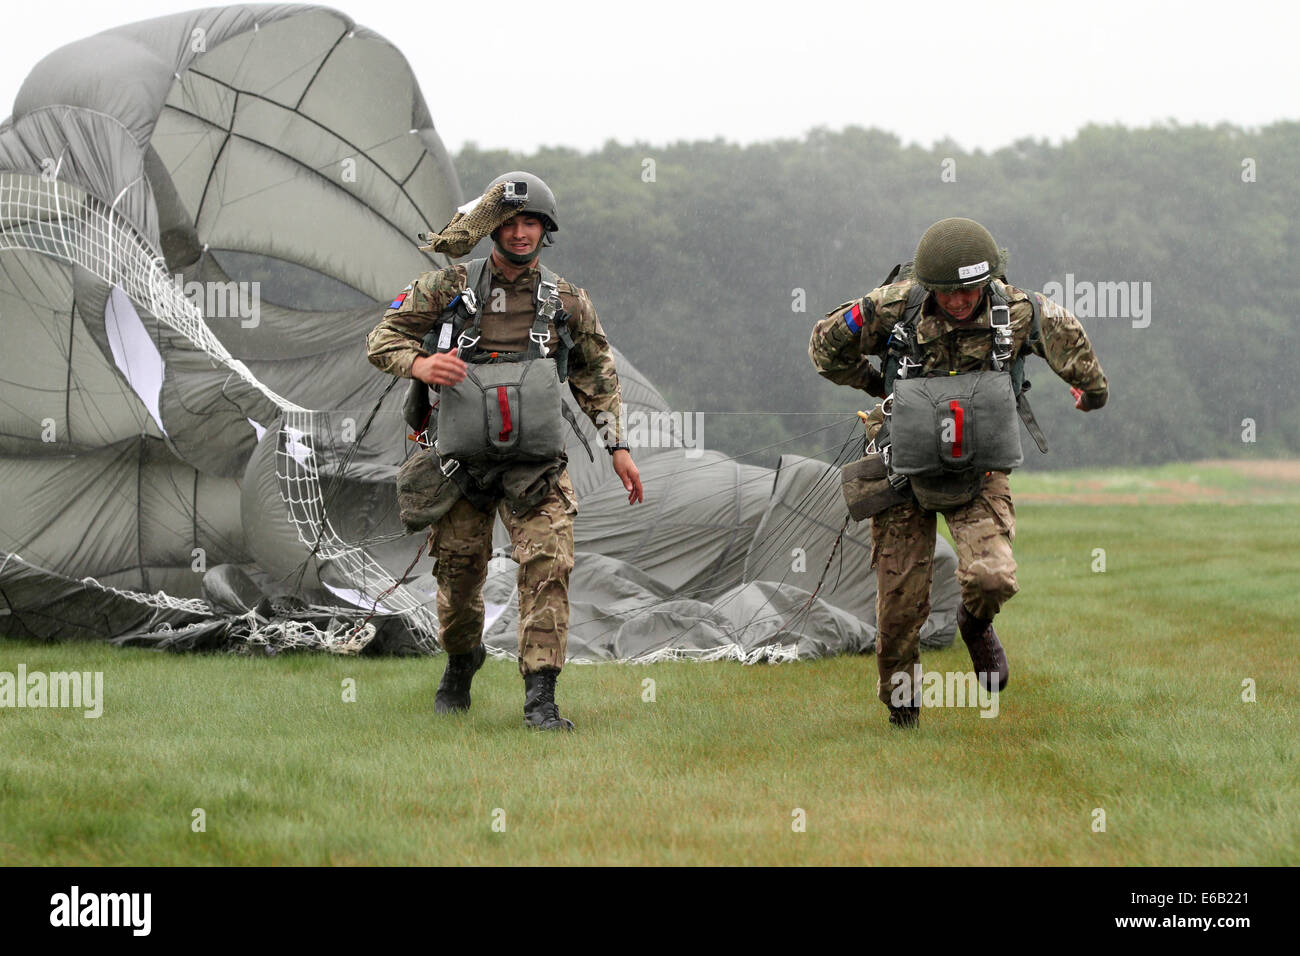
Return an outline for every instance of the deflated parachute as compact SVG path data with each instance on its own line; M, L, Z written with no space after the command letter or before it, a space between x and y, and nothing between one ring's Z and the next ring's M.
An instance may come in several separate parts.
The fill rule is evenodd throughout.
M48 639L97 639L179 649L320 647L345 653L435 651L434 578L407 574L424 535L405 536L396 517L396 466L419 449L405 441L398 396L364 359L364 340L397 288L446 260L418 249L415 234L449 221L461 199L460 187L407 63L391 44L329 8L255 4L194 11L121 27L58 49L33 69L0 131L0 474L0 634ZM631 509L603 454L594 463L572 442L569 466L580 497L570 653L576 659L733 658L753 660L870 650L874 639L874 582L864 528L851 527L836 545L844 514L832 464L786 456L776 470L745 465L703 449L693 421L672 415L656 389L619 355L620 376L647 501ZM487 588L489 647L513 653L513 564L500 555ZM952 553L940 540L928 643L951 642L957 606ZM815 598L812 593L833 549L839 556Z
M416 249L410 238L428 223L446 221L459 199L459 186L407 63L392 45L330 9L268 4L204 10L124 26L66 46L38 63L17 96L13 116L0 127L0 315L7 343L0 380L0 452L8 504L0 518L0 549L54 573L138 593L164 592L154 603L200 597L204 571L222 562L251 567L267 592L306 595L312 604L370 607L402 616L415 643L431 649L436 623L422 596L397 585L379 557L340 528L334 499L348 489L339 463L349 455L363 490L368 484L367 462L400 458L400 432L377 428L360 448L347 435L384 389L357 351L392 288L440 262Z

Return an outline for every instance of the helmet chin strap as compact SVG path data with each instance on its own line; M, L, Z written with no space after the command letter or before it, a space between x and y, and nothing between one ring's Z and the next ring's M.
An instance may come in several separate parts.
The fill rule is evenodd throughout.
M493 243L496 250L508 261L516 265L527 265L531 263L539 256L542 244L540 241L531 253L521 255L510 251L503 247L497 238L493 236Z

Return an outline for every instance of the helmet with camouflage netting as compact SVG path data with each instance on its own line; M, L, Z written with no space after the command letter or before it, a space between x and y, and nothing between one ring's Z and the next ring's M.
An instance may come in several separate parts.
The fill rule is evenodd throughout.
M923 235L915 252L914 273L920 284L931 291L950 292L984 285L992 279L1005 273L1007 251L1000 249L987 229L974 220L963 218L948 218L933 224Z

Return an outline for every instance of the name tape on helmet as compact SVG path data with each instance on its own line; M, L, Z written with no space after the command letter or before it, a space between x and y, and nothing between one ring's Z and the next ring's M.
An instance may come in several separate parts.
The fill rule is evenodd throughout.
M958 278L965 280L977 276L989 271L989 262L986 260L970 265L958 267Z

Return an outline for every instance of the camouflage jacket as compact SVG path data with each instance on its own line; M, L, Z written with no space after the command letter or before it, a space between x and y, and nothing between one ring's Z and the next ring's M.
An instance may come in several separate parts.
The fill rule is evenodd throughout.
M456 265L440 271L424 273L408 286L367 337L368 360L383 372L409 378L413 361L428 354L421 342L454 297L466 288L467 266ZM569 315L568 329L575 345L569 356L567 381L582 411L600 428L608 422L607 431L620 426L621 397L615 361L597 314L584 290L561 278L557 284L563 307ZM535 289L540 274L535 262L512 282L507 280L489 259L492 289L487 301L481 303L482 331L481 348L504 351L527 347L527 334L535 315ZM558 341L551 325L552 342Z
M864 297L836 307L814 326L809 347L810 358L822 377L884 397L883 375L869 361L868 356L887 357L890 331L901 318L914 280L907 279L874 289ZM1067 383L1086 392L1090 409L1102 408L1108 398L1108 384L1096 355L1077 317L1039 292L1026 292L993 280L1008 300L1014 355L1019 354L1029 338L1033 319L1029 295L1037 297L1040 307L1041 338L1030 347ZM916 335L925 374L935 371L977 371L988 367L992 343L989 297L985 296L973 317L958 322L940 314L932 294L926 300L916 324Z

